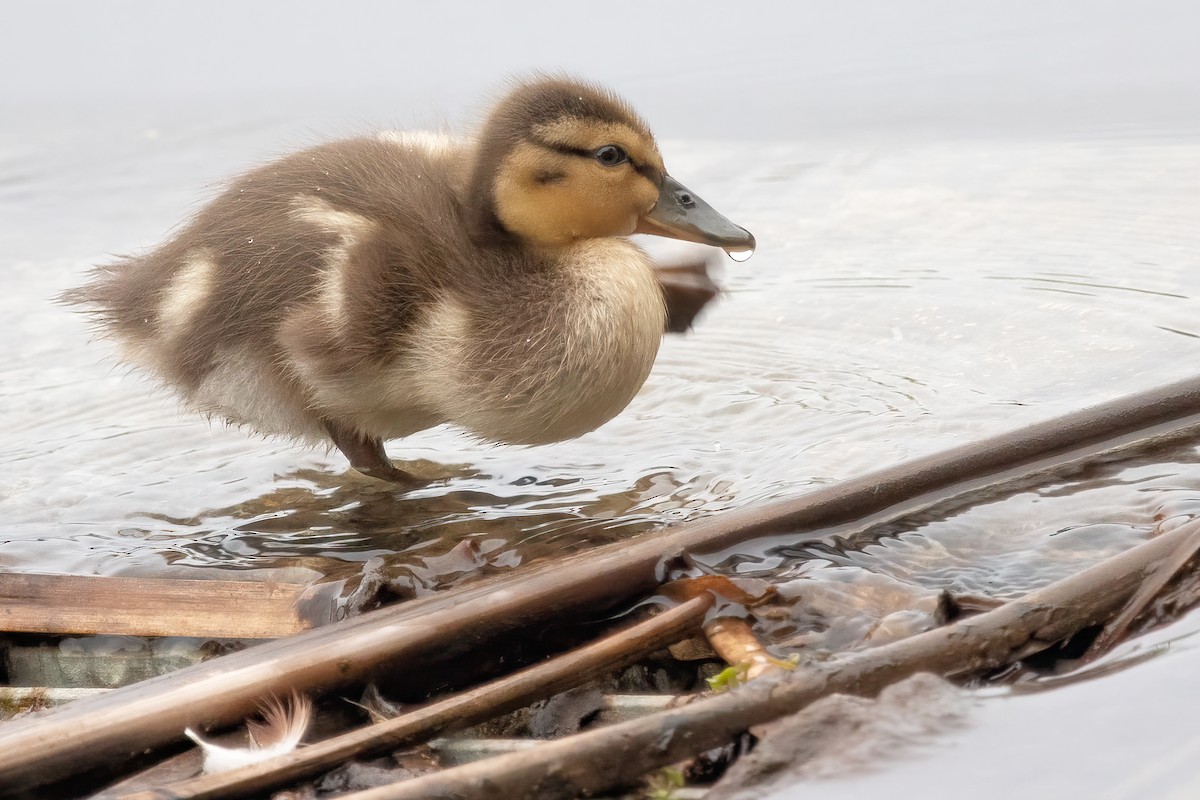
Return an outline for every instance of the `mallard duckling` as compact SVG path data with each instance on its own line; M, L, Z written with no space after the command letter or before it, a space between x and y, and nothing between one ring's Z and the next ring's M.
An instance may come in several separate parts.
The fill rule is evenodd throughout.
M640 231L745 251L755 240L669 176L649 127L624 101L601 87L562 78L539 78L515 86L490 112L474 141L429 134L399 133L331 142L280 159L240 176L159 248L97 268L90 283L66 296L94 310L103 330L120 344L124 361L148 370L198 411L259 432L336 445L358 471L402 483L416 480L389 461L382 442L448 422L489 441L522 444L552 443L589 432L622 411L644 382L657 353L665 322L664 299L650 259L625 237Z

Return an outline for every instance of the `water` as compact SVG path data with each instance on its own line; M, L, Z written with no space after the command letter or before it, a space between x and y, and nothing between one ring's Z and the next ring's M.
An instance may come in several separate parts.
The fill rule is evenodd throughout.
M753 255L755 251L752 248L747 250L727 250L725 251L728 257L734 262L741 263L748 261Z
M1194 374L1200 330L1200 70L1189 37L1199 19L1187 4L1088 4L1086 14L1022 3L987 11L927 1L796 8L788 12L739 9L734 40L725 6L701 3L687 19L663 19L679 49L667 67L657 47L615 62L591 15L539 17L532 3L523 47L493 47L485 30L506 30L500 19L449 35L456 11L429 8L428 30L402 48L320 43L345 57L312 62L294 49L315 34L277 5L232 31L183 9L156 15L136 4L115 6L120 25L9 44L12 59L60 56L0 95L0 275L0 430L0 568L65 573L346 579L348 590L371 558L417 596L542 557L624 538L653 526L758 503ZM259 439L180 414L170 398L112 365L105 342L89 343L86 321L48 301L98 261L153 244L235 170L325 137L380 126L462 120L501 72L535 65L569 67L607 81L630 96L657 129L672 173L757 237L758 255L745 265L715 258L726 292L687 337L668 337L649 382L625 413L592 435L545 448L494 447L441 428L389 445L391 454L438 481L409 495L347 472L341 456ZM776 582L784 599L761 626L778 643L836 650L856 646L912 609L924 614L941 589L1011 598L1144 540L1158 521L1200 513L1200 451L1190 444L843 543L758 542L712 567ZM868 796L884 781L935 797L929 786L970 786L977 796L1059 796L1063 774L1120 798L1189 787L1195 775L1169 758L1186 755L1181 717L1200 619L1191 614L1158 635L1166 652L1139 662L1137 642L1112 658L1125 669L1046 691L987 690L966 727L866 774L822 785L822 793ZM389 23L363 27L368 39L404 26L404 11L376 9ZM446 59L440 47L449 42L498 59ZM676 258L684 247L656 242L655 253ZM193 48L161 47L188 30ZM213 69L193 72L175 53ZM153 54L161 69L137 67Z

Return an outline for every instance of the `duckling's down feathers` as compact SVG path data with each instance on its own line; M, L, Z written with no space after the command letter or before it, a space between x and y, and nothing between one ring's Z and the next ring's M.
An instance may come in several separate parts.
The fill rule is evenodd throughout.
M538 137L538 130L557 122L570 121L587 124L624 126L648 142L653 142L653 136L648 125L622 98L603 87L587 82L561 77L546 76L536 80L518 82L495 105L483 124L471 170L469 194L474 200L467 208L471 230L478 241L490 244L512 244L515 238L498 220L495 193L495 177L504 159L522 143Z
M620 411L641 385L652 364L663 327L662 298L648 261L634 245L620 239L583 241L550 256L518 247L479 246L467 219L469 169L476 161L468 142L459 148L404 136L334 142L292 155L241 176L161 247L98 270L93 281L68 298L93 307L130 362L149 369L200 411L267 433L322 441L327 420L374 437L394 438L443 422L456 423L490 440L533 443L580 435Z

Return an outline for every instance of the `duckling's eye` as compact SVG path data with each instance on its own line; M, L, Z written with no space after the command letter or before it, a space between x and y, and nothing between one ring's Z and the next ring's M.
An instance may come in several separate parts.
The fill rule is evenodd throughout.
M596 150L594 156L599 163L606 166L616 166L629 160L628 154L620 147L616 145L606 145Z

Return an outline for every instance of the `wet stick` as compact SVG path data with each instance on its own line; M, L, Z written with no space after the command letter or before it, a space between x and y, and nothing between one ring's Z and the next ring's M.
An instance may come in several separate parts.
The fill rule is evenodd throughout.
M1155 569L1147 575L1143 584L1131 598L1125 608L1112 620L1108 622L1084 655L1082 660L1086 663L1094 660L1105 653L1123 639L1129 627L1159 595L1167 585L1200 551L1200 528L1196 528L1189 537L1181 541L1175 553L1161 561Z
M713 552L761 536L786 533L791 542L819 537L833 526L878 524L935 505L1067 473L1122 451L1195 436L1200 429L1200 378L1193 378L877 471L782 500L723 513L553 561L532 564L491 580L363 614L353 619L261 645L57 709L41 717L11 723L0 730L0 795L70 779L81 787L88 772L102 773L181 739L184 726L230 724L251 714L261 696L291 692L319 695L405 667L427 663L435 655L449 657L506 632L577 614L597 614L659 585L662 563L680 553Z
M263 791L330 770L349 759L377 755L486 720L582 684L595 677L620 668L670 644L696 630L713 602L711 594L695 599L580 648L514 674L409 711L403 715L312 744L282 756L250 766L143 791L108 790L101 797L128 800L172 800L236 797Z
M304 585L261 581L207 580L64 575L25 573L0 573L0 631L46 634L96 634L236 638L277 638L290 635L333 621L342 585L335 583Z
M1200 530L1200 522L1192 522L996 609L903 640L787 672L766 675L739 688L663 712L549 742L514 754L499 756L379 788L342 796L342 800L461 800L468 798L570 798L595 794L634 784L641 776L726 743L751 727L792 714L821 698L837 693L873 696L887 686L919 672L949 676L1004 666L1035 648L1050 646L1089 626L1100 624L1117 612L1159 562L1170 557L1186 539Z

